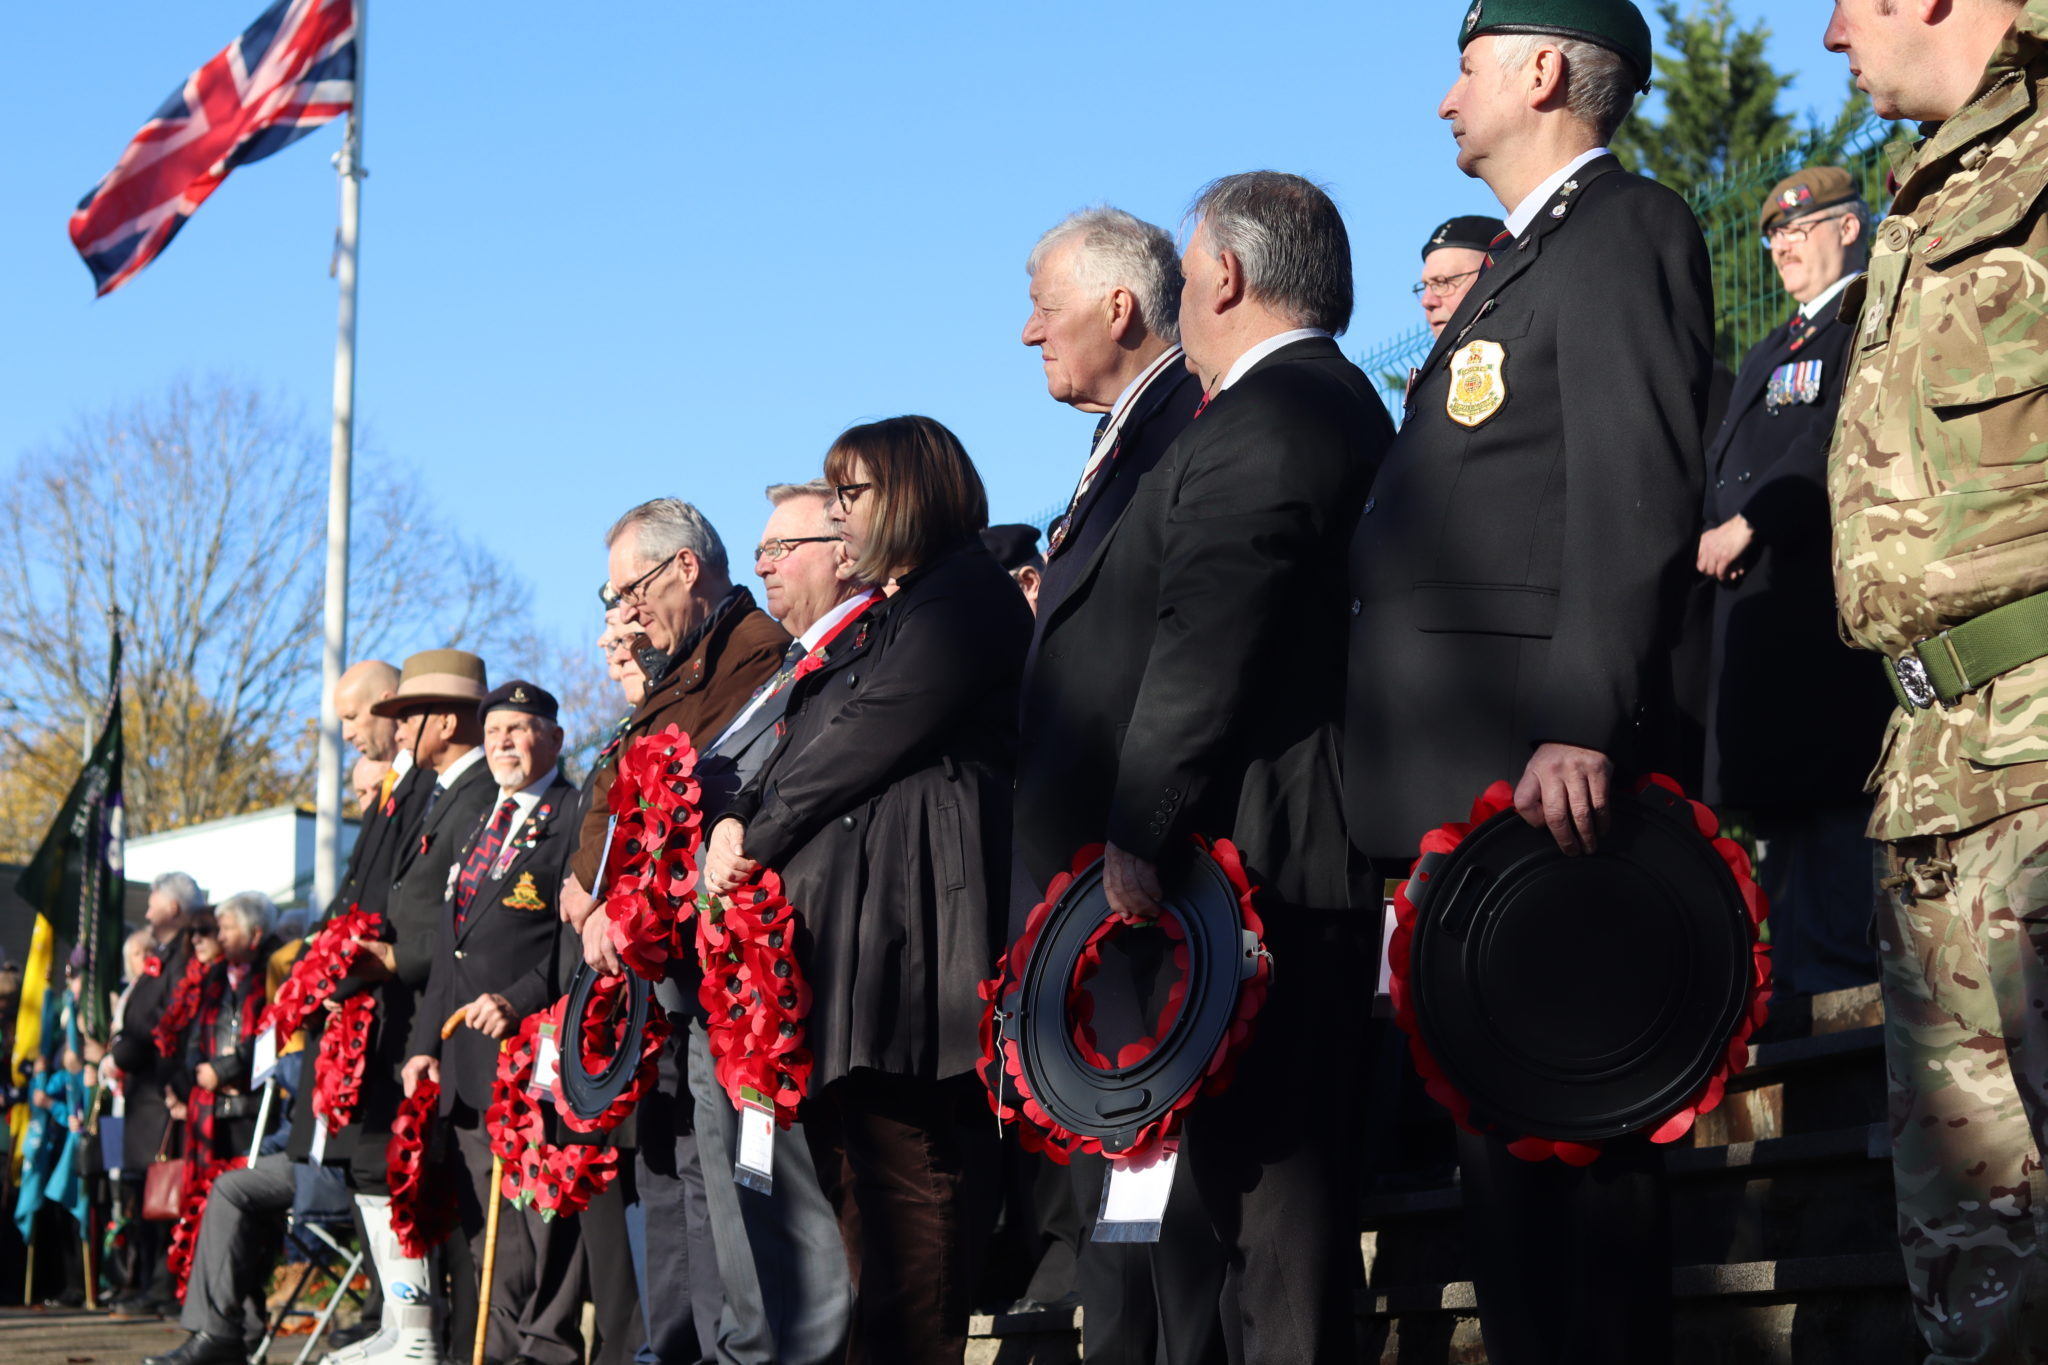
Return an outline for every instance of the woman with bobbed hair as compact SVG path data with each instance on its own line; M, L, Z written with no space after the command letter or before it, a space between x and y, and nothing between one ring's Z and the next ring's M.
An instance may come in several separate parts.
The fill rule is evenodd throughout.
M894 580L894 596L872 595L815 644L790 689L783 742L711 832L704 873L713 892L730 892L763 867L776 870L801 921L798 957L814 994L805 1039L816 1060L802 1117L825 1191L837 1209L858 1291L857 1354L894 1363L961 1360L977 1238L962 1236L963 1175L994 1162L995 1131L971 1068L978 1057L979 981L990 971L1004 922L1018 689L1033 619L1022 595L978 539L988 506L980 477L956 436L935 420L911 415L855 427L838 437L824 463L852 576L875 588Z

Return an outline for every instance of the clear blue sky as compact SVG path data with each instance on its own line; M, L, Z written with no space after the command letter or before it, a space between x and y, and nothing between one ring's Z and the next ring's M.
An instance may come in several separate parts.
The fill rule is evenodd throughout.
M957 429L984 472L996 520L1023 518L1066 496L1094 421L1052 403L1019 333L1026 310L1022 258L1038 233L1071 209L1105 200L1172 227L1192 190L1215 174L1266 166L1324 179L1346 213L1356 257L1358 308L1346 345L1359 351L1420 321L1408 290L1426 230L1452 212L1497 212L1483 186L1460 176L1435 106L1454 72L1459 3L1053 3L995 6L885 0L864 5L466 5L370 0L358 413L378 446L418 469L442 509L531 579L542 627L567 639L592 635L603 529L628 504L664 492L698 501L736 549L751 546L766 515L763 484L813 476L832 436L859 419L922 410ZM64 233L67 214L164 96L259 13L265 0L6 5L0 47L14 58L0 103L10 135L10 182L0 208L0 469L109 403L160 393L177 376L251 379L296 402L325 430L336 297L326 273L335 219L338 123L227 180L158 262L99 302ZM1826 4L1771 6L1775 61L1802 74L1786 105L1835 109L1845 73L1819 46Z

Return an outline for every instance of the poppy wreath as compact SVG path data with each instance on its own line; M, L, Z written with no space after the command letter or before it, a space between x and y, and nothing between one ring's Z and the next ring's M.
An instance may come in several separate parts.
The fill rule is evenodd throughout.
M516 1035L500 1050L492 1102L485 1117L493 1152L504 1164L501 1194L519 1208L534 1208L546 1220L581 1212L595 1196L608 1188L618 1175L618 1151L611 1146L555 1145L547 1142L545 1117L529 1091L533 1080L539 1027L551 1013L545 1010L526 1017Z
M375 1021L376 999L367 992L350 997L328 1022L315 1057L312 1110L332 1134L349 1125L360 1101L372 1027Z
M651 1011L639 1036L640 1049L633 1078L602 1114L591 1120L580 1119L564 1097L565 1066L557 1067L551 1085L557 1115L568 1128L581 1133L608 1133L626 1118L657 1082L659 1053L670 1032L664 1011ZM581 1055L578 1060L586 1075L601 1074L628 1040L629 1025L624 1003L629 980L622 975L599 978L589 995L581 1027L576 1031ZM555 1037L565 1039L571 1035L563 1016L571 998L566 996L541 1013L555 1024Z
M381 938L384 923L380 915L354 908L329 920L314 934L282 983L258 1026L258 1031L274 1027L280 1046L303 1026L304 1021L334 995L361 950L351 941L356 938Z
M697 754L688 736L673 724L661 732L636 738L622 753L607 801L614 821L609 855L618 862L604 900L610 940L628 969L647 981L661 980L671 959L683 956L688 946L682 930L692 916L702 835L699 784L695 776Z
M1688 803L1697 829L1732 873L1748 914L1752 958L1747 1007L1718 1065L1694 1096L1646 1130L1651 1143L1669 1144L1689 1133L1698 1118L1721 1104L1729 1079L1747 1067L1749 1039L1766 1019L1771 992L1769 950L1759 933L1769 911L1745 850L1732 839L1721 836L1719 819L1709 807L1686 796L1678 782L1659 773L1639 779L1633 790L1639 793L1655 784ZM1460 1128L1478 1135L1486 1131L1473 1120L1471 1100L1453 1085L1424 1042L1410 985L1411 949L1418 913L1403 883L1394 896L1396 926L1388 942L1389 991L1397 1023L1408 1037L1410 1053L1427 1093L1450 1112ZM1514 806L1513 788L1503 780L1492 785L1474 802L1468 822L1446 824L1424 835L1419 854L1451 854L1475 828ZM1548 1139L1525 1135L1507 1143L1508 1152L1529 1163L1554 1158L1574 1168L1589 1165L1601 1155L1601 1144Z
M459 1222L453 1185L446 1180L427 1180L426 1155L437 1113L440 1088L432 1079L421 1077L412 1095L402 1098L391 1126L391 1135L386 1148L386 1162L393 1230L403 1254L410 1258L424 1257L450 1234Z
M197 1017L202 1000L202 990L208 964L194 951L188 953L183 973L174 987L165 1009L152 1033L152 1041L159 1058L182 1056L184 1047L183 1036L186 1030Z
M796 954L799 918L784 896L779 875L765 868L747 884L698 916L697 937L703 972L698 997L707 1014L707 1039L718 1081L736 1105L751 1094L772 1107L779 1126L789 1128L806 1093L815 1059L804 1045L812 996Z
M226 1160L189 1167L181 1214L173 1229L166 1254L166 1266L172 1278L176 1297L182 1300L185 1295L198 1234L212 1187L222 1175L247 1166L246 1154Z
M1020 982L1048 918L1074 879L1103 855L1103 845L1089 845L1077 853L1067 872L1056 875L1028 916L1020 938L998 959L996 975L977 988L984 1004L980 1032L982 1057L976 1068L1000 1123L1017 1123L1021 1146L1065 1166L1077 1152L1097 1153L1114 1162L1147 1162L1165 1146L1178 1141L1181 1114L1200 1096L1222 1093L1233 1079L1236 1063L1251 1040L1271 982L1271 959L1264 946L1263 922L1255 907L1255 893L1235 846L1227 840L1208 841L1197 837L1196 842L1212 857L1235 891L1244 929L1258 937L1255 971L1240 986L1229 1026L1203 1071L1201 1078L1119 1152L1106 1152L1099 1137L1077 1133L1062 1126L1033 1098L1017 1039L1002 1037L996 1021L1001 1002ZM1111 1064L1096 1046L1091 1026L1094 1006L1085 985L1100 966L1102 948L1125 924L1112 916L1091 934L1076 966L1068 997L1077 1048L1092 1065L1107 1069ZM1157 923L1173 943L1173 963L1182 975L1170 993L1154 1034L1121 1048L1116 1066L1128 1065L1148 1055L1179 1021L1189 963L1185 928L1168 912Z

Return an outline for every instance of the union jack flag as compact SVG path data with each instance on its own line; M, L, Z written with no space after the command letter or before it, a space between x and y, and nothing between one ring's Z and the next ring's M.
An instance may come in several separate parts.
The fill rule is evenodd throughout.
M356 62L354 0L278 0L239 37L190 76L140 129L113 168L80 203L69 219L69 236L94 276L98 297L124 284L163 250L189 217L236 167L271 155L353 107Z

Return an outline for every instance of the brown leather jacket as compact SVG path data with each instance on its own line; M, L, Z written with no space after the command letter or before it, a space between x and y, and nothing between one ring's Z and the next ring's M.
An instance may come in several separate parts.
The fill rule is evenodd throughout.
M589 780L580 829L570 868L578 883L594 895L608 823L608 795L616 773L616 756L637 737L678 725L700 751L717 737L780 664L791 637L741 588L687 657L673 663L630 717L622 739L599 764Z

